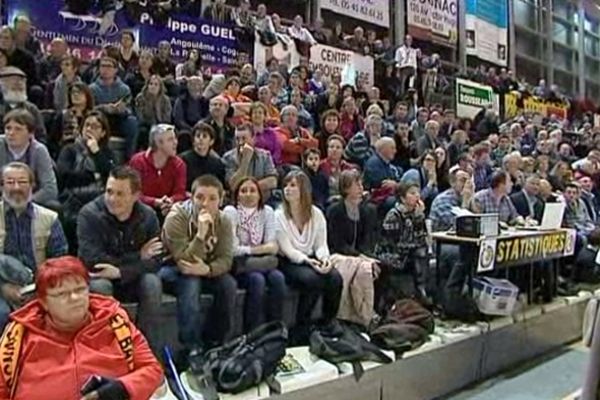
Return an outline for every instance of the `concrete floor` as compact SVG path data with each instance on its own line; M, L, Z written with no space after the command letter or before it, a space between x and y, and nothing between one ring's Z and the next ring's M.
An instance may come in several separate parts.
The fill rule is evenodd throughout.
M567 346L559 351L527 363L518 368L506 372L446 398L448 400L552 400L561 399L579 388L582 382L584 370L587 362L587 349L579 344Z

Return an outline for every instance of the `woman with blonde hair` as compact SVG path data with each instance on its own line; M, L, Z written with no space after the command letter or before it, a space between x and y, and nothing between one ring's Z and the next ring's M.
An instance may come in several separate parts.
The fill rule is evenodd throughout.
M140 132L139 147L145 148L148 144L147 141L148 132L153 125L164 123L169 125L172 120L172 105L160 76L154 74L148 80L141 91L135 99L135 109L140 128Z
M310 317L319 297L323 297L323 317L321 323L327 324L335 319L338 311L342 289L342 279L338 271L332 268L327 240L327 224L323 213L312 203L311 188L309 179L304 172L295 170L286 175L283 181L284 199L281 207L275 212L277 239L280 254L282 258L279 267L285 276L288 284L300 292L300 301L298 306L297 319L298 323L293 332L293 343L305 343L308 338L308 328L311 324Z

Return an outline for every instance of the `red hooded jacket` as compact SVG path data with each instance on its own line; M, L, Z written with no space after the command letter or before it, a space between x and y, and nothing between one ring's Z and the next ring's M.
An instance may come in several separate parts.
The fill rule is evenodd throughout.
M25 326L18 363L18 371L13 399L18 400L72 399L77 400L81 398L80 390L92 374L119 379L128 392L131 400L148 400L163 381L163 376L161 368L143 336L129 320L126 313L114 299L98 295L90 295L90 322L73 336L56 331L46 320L46 313L37 299L11 314L11 319ZM129 370L127 360L110 325L110 319L118 313L123 317L130 327L133 346L133 371ZM0 400L10 400L9 391L3 374L0 374ZM0 365L1 369L6 369L8 361L2 358Z

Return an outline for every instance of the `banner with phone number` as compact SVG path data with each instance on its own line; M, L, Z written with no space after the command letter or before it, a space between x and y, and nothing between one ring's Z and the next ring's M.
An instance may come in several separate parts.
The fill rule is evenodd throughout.
M388 28L390 27L390 13L389 0L321 0L321 7L325 9L363 21Z
M407 17L408 31L413 37L424 40L443 44L455 47L458 40L458 0L449 0L441 2L428 2L421 0L408 0L407 7Z
M219 24L193 17L182 12L174 12L162 22L154 21L150 14L142 8L133 13L125 8L118 8L112 13L104 13L93 6L86 10L71 10L64 0L6 0L6 15L10 24L17 15L27 15L31 20L34 28L34 34L46 47L55 37L63 37L68 43L72 53L85 61L96 58L103 46L107 44L117 44L123 29L128 29L132 31L140 48L155 49L159 41L165 40L172 44L172 57L177 60L185 59L193 48L198 50L204 65L213 67L215 71L234 65L239 51L246 51L251 59L253 54L252 43L247 48L237 39L232 26Z

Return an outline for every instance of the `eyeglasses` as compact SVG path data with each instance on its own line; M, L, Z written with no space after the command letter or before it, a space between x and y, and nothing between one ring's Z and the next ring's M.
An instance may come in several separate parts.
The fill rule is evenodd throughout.
M6 179L3 181L3 185L8 186L26 186L30 185L30 181L28 180L20 180L10 179Z
M89 292L89 286L78 287L70 290L65 290L54 293L47 293L47 297L48 297L62 301L67 301L74 293L77 297L86 296Z

